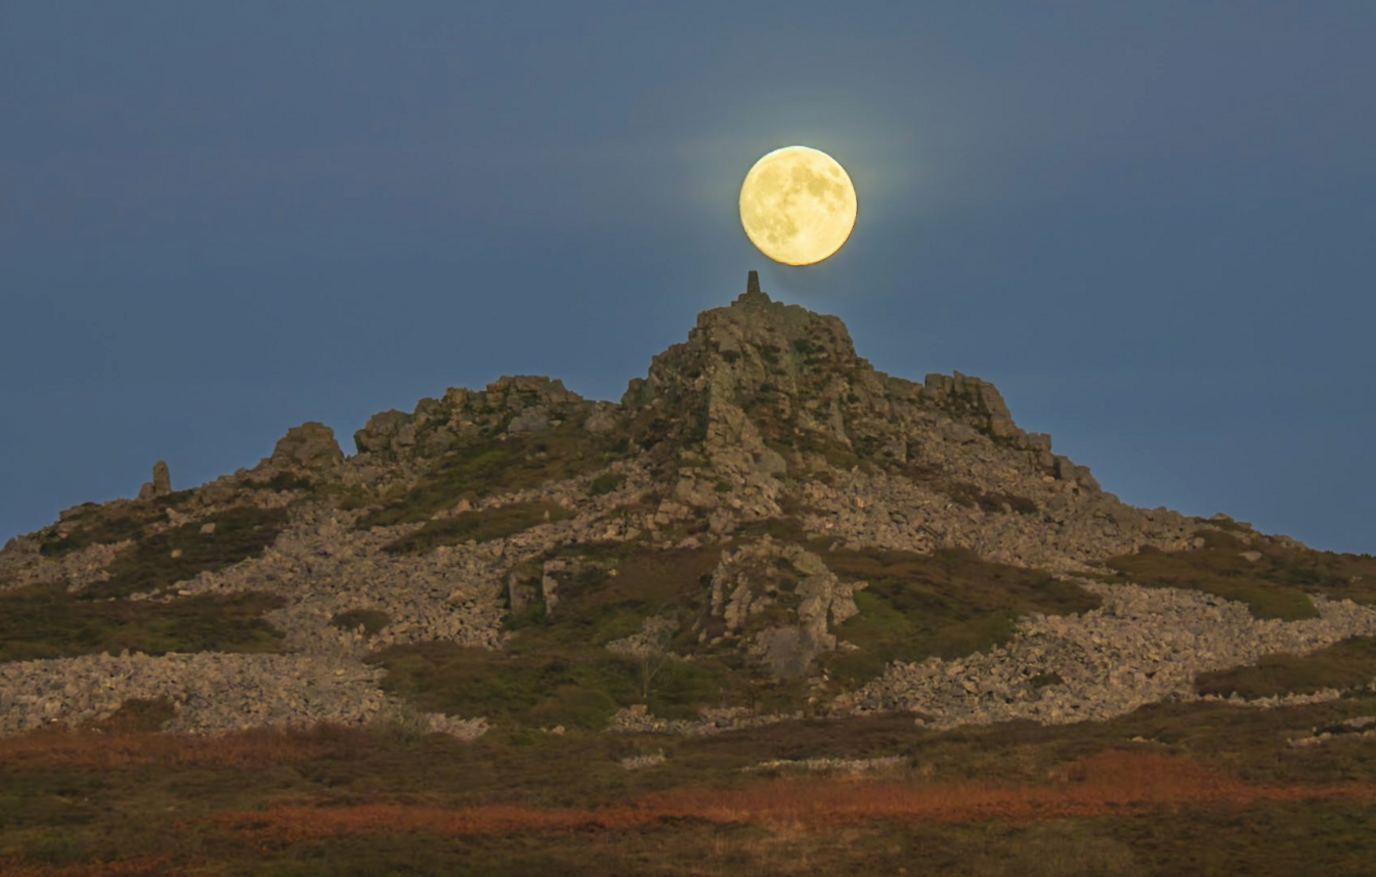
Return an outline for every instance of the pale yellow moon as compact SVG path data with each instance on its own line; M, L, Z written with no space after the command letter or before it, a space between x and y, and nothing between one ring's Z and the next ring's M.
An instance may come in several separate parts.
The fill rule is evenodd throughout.
M793 265L813 264L829 257L843 245L853 229L857 214L857 198L851 179L842 166L826 153L805 146L789 146L770 152L758 160L745 177L739 200L741 220L747 236L764 254L777 261Z

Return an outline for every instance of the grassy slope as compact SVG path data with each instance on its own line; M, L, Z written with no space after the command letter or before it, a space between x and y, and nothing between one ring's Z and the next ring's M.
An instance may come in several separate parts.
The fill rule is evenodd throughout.
M110 578L106 581L93 584L81 593L88 599L125 596L168 588L177 582L190 579L204 571L215 571L259 555L272 544L287 522L287 510L238 507L204 520L191 522L145 538L116 556L109 568ZM202 533L202 528L212 522L216 527L211 534Z
M1127 581L1146 586L1195 589L1247 604L1257 618L1300 619L1318 617L1309 595L1322 595L1331 599L1345 599L1376 606L1376 557L1297 549L1264 544L1251 549L1230 532L1204 530L1205 547L1189 551L1163 552L1144 547L1141 553L1110 558L1104 563L1113 574L1112 580ZM1254 549L1262 556L1253 562L1243 557L1243 552Z
M553 503L530 502L509 504L489 509L461 513L452 517L428 521L420 530L389 543L383 550L395 554L411 554L426 553L441 545L455 545L470 541L481 542L507 537L542 523L571 519L575 513Z
M67 593L62 585L41 585L0 593L0 661L35 660L104 652L117 653L124 649L149 653L212 651L247 652L281 651L282 635L261 619L263 614L283 605L281 598L253 592L223 596L201 595L168 602L91 601Z
M1306 655L1279 654L1263 656L1257 665L1239 667L1201 674L1196 679L1196 689L1199 693L1226 696L1236 693L1248 699L1289 694L1305 694L1327 689L1348 690L1361 688L1376 679L1376 637L1352 637Z
M357 524L360 528L426 521L437 512L453 506L463 498L474 500L496 493L536 486L549 481L571 478L603 468L618 453L613 443L573 426L564 426L546 433L536 435L477 441L445 454L412 486L385 498L381 506L365 515Z
M931 656L952 658L986 650L1010 638L1016 618L1032 613L1067 614L1086 611L1098 607L1099 598L1072 584L1055 580L1048 573L983 561L969 551L949 550L926 555L911 552L828 550L819 544L813 546L841 580L864 580L869 586L855 595L860 614L839 626L837 636L860 647L858 651L838 651L825 660L829 672L855 684L879 674L888 661L919 661Z

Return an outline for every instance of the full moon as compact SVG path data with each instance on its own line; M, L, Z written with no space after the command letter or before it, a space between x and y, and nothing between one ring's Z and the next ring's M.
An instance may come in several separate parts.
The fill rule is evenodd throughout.
M841 165L826 153L804 146L789 146L770 152L758 160L745 177L739 200L741 220L747 236L768 257L785 264L806 265L821 261L836 252L849 237L857 217L857 198L851 179Z

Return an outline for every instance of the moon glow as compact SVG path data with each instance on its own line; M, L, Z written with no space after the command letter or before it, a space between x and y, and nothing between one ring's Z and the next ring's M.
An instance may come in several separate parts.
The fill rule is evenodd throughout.
M741 220L747 236L767 256L779 262L792 265L809 265L825 259L837 251L849 237L857 217L857 199L852 181L842 166L826 153L805 146L789 146L770 152L758 160L745 177L739 200Z

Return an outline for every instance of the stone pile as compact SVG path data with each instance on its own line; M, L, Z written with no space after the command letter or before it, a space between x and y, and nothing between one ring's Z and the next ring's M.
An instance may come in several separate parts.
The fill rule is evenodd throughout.
M855 692L841 696L832 706L838 712L907 711L918 713L926 724L940 728L1023 719L1049 724L1108 719L1160 700L1198 700L1193 688L1196 674L1254 663L1263 655L1281 652L1305 653L1353 636L1376 636L1376 609L1314 597L1319 618L1291 621L1254 619L1245 605L1194 591L1081 581L1079 585L1102 596L1102 607L1076 616L1031 616L1022 620L1012 641L991 651L949 661L935 658L917 664L894 662L883 676ZM1296 700L1284 697L1260 705L1273 706Z
M903 756L882 756L880 757L851 759L827 757L816 757L801 759L771 759L743 769L744 772L791 770L810 772L833 772L856 773L875 771L893 771L908 765L908 759Z
M257 655L206 653L154 656L127 653L116 656L101 654L73 658L0 664L0 734L24 731L59 721L69 725L106 718L127 699L168 698L176 711L166 730L199 733L235 730L255 726L304 725L322 721L361 724L383 718L389 703L378 685L383 671L355 662L314 655Z

